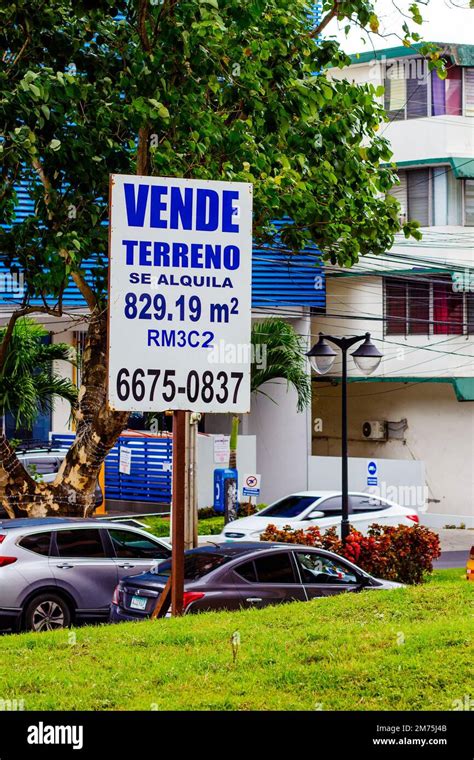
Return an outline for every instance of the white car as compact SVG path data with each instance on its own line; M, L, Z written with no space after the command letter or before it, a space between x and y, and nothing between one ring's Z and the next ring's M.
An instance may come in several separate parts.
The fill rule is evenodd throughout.
M280 529L289 525L291 529L306 529L312 526L317 526L322 530L335 526L340 535L342 508L342 495L338 491L317 491L293 493L275 502L253 515L228 523L220 535L223 540L242 541L256 541L271 523ZM391 501L368 493L356 492L349 492L350 525L362 533L366 533L369 527L374 523L393 526L403 525L412 526L419 521L416 509L403 507Z

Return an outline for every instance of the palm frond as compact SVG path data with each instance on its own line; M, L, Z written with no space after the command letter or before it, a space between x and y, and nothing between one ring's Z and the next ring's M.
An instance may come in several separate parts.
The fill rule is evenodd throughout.
M37 351L36 357L37 365L49 364L53 361L66 361L70 363L76 363L77 359L76 353L72 347L65 343L53 343L49 344L40 344Z
M251 392L259 392L262 385L272 380L281 379L294 388L297 394L297 409L301 412L311 401L311 385L310 378L306 370L306 361L304 355L305 347L303 339L297 334L292 325L279 318L269 318L253 324L251 339L255 356L259 346L262 366L257 363L254 356L251 373Z
M77 386L72 383L69 379L60 376L47 373L40 373L35 376L35 388L38 398L39 405L46 404L46 409L51 408L55 397L61 398L67 401L73 406L77 403L78 391Z
M17 427L24 426L31 429L37 417L39 410L51 410L55 397L65 398L73 407L77 400L77 389L71 381L57 375L53 371L53 362L61 360L73 363L75 359L74 351L66 343L50 344L43 342L49 331L29 318L22 318L16 324L8 348L6 357L0 373L0 406L3 413L11 412L15 419ZM0 333L0 341L5 333L4 328Z

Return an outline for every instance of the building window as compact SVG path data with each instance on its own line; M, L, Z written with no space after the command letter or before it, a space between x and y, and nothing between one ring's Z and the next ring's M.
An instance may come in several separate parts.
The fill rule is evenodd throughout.
M474 334L474 298L472 295L466 299L467 303L467 333L470 335Z
M453 335L474 334L474 292L459 293L454 291L450 277L437 276L430 278L405 280L394 278L385 278L384 294L385 298L385 335Z
M464 68L464 116L474 117L474 67L469 68Z
M428 82L429 76L427 62L421 58L407 58L407 59L391 61L387 64L384 83L385 91L385 108L391 121L425 117L429 115L428 92Z
M433 334L438 335L462 335L464 331L463 329L464 319L464 293L453 292L452 281L444 283L437 282L433 284Z
M437 72L433 71L431 75L431 115L436 116L443 115L458 116L462 115L462 71L461 67L451 65L447 63L447 75L445 79L440 79Z
M385 287L386 334L410 334L426 334L430 316L430 284L425 282L386 279Z
M456 179L451 169L446 166L433 168L426 167L417 169L398 170L399 184L393 187L390 192L399 202L401 207L400 212L402 221L418 221L422 227L451 225L458 226L463 224L462 204L463 190L463 181ZM465 204L464 225L472 224L473 206L473 188L471 183L469 190L464 192Z
M464 181L464 226L474 226L474 180L469 179Z
M433 195L433 188L430 187L431 183L432 173L430 169L423 168L421 169L414 169L406 173L407 183L406 182L407 202L407 212L409 220L418 220L422 227L429 226L431 221L431 199Z
M385 91L384 102L390 121L443 115L454 116L474 116L474 68L454 65L448 59L446 63L447 75L445 79L441 79L436 71L430 72L426 59L414 57L390 61L386 65L384 84Z

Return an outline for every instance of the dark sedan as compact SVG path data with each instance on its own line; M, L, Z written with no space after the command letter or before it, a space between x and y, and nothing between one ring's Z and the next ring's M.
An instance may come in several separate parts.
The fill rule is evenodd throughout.
M317 597L325 597L349 591L356 592L364 589L379 590L396 588L402 584L375 579L348 561L329 551L295 545L256 542L252 543L225 543L213 546L205 546L185 552L185 580L184 609L186 614L223 609L229 610L253 607L258 608L291 601L308 601ZM150 571L122 579L114 592L110 620L116 622L145 619L151 614L171 572L171 560L163 560Z

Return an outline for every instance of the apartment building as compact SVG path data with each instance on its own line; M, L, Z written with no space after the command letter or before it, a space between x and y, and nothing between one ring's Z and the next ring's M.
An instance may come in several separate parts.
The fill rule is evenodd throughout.
M416 45L354 55L348 68L331 71L331 76L385 87L381 97L389 119L380 132L389 139L401 182L391 190L400 202L402 219L419 220L424 238L419 242L398 236L391 250L380 256L367 256L348 271L335 267L327 269L327 308L324 316L312 318L313 337L320 331L338 336L369 333L384 357L375 375L364 379L349 361L349 456L385 460L418 460L425 463L425 522L438 526L463 523L474 528L474 105L474 46L437 43L447 64L446 80L429 70ZM340 365L336 362L331 375L313 379L313 418L320 421L312 435L312 453L316 456L338 456L340 451Z

